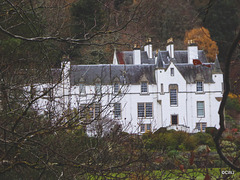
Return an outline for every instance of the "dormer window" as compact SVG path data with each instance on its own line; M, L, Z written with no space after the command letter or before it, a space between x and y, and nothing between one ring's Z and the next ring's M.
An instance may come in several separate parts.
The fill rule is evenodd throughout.
M101 92L101 84L100 83L96 83L95 86L95 92L96 94L100 94Z
M81 95L85 95L86 94L86 90L85 85L84 83L80 83L79 86L79 94Z
M170 75L173 76L174 76L174 68L171 68L170 71Z
M101 79L99 78L98 77L95 81L95 93L96 95L100 95L102 92Z
M148 83L146 82L141 82L141 93L148 93Z
M203 92L203 82L201 81L197 81L196 84L196 91L199 92Z
M48 94L46 94L47 97L52 98L53 96L53 89L51 88L43 88L43 92ZM34 89L33 88L32 93L35 93L36 95L36 89Z
M118 94L120 89L120 86L118 82L115 82L113 88L114 94Z

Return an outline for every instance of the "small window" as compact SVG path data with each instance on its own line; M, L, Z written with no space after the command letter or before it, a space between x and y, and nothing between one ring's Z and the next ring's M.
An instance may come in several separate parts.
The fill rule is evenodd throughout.
M101 94L101 84L100 83L96 83L95 86L95 93L97 94Z
M161 94L164 94L164 90L163 83L161 83Z
M178 123L178 115L171 115L171 124L173 125L177 125Z
M121 116L121 104L119 103L115 103L114 106L114 118L120 118Z
M145 132L145 124L141 124L140 127L140 132Z
M37 92L35 87L32 85L30 87L30 91L31 99L33 99L35 97L36 93ZM47 88L46 87L46 89L47 89Z
M141 93L148 93L148 83L146 82L141 82Z
M144 118L151 118L153 116L152 109L152 103L138 103L138 117L142 118L146 117Z
M99 104L94 104L94 118L100 118L101 110L101 105Z
M46 96L50 98L54 97L53 96L53 89L49 88L44 88L43 91L45 94L47 92Z
M169 75L174 76L174 68L171 68L170 71L171 74Z
M120 87L119 83L114 83L114 88L113 86L114 92L114 94L118 94L119 92Z
M203 82L201 81L197 81L196 84L196 88L197 92L203 92Z
M196 129L197 129L202 132L205 132L207 125L207 123L203 122L201 123L196 123Z
M151 131L151 124L146 124L147 128L147 131Z
M101 104L94 104L90 105L86 104L81 104L80 107L80 114L83 119L96 119L101 118Z
M84 84L82 83L80 83L79 86L79 94L82 95L86 94L86 89Z
M151 124L140 124L140 131L141 133L150 132L151 130Z
M205 117L205 111L204 108L205 110L204 105L204 101L197 101L197 116L198 118L202 118Z

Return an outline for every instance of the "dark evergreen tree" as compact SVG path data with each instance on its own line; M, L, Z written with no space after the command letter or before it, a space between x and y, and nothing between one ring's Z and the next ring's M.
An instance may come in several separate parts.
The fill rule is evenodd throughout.
M207 13L201 13L203 21L203 26L209 29L212 39L217 42L217 44L219 48L219 58L222 62L226 55L228 48L236 35L236 33L237 29L240 24L239 17L237 13L239 9L239 3L237 3L237 0L216 0L212 5L212 6L204 10ZM199 10L202 12L203 9Z

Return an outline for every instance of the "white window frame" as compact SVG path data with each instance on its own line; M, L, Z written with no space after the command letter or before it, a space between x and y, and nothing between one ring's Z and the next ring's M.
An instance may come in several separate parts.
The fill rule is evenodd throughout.
M79 86L79 94L82 95L86 95L86 87L84 83L80 83Z
M151 132L152 130L151 131L152 127L151 124L140 124L139 126L141 134L142 133Z
M205 122L197 122L196 125L196 129L200 131L201 132L205 132L206 131L207 123Z
M113 90L114 94L118 94L120 91L120 84L117 82L115 82L113 86Z
M174 76L174 68L170 68L170 75L173 76Z
M142 81L141 84L141 88L140 86L141 90L141 94L148 94L148 82L146 81Z
M153 103L151 102L146 102L142 103L138 103L137 106L138 112L137 110L138 116L138 118L153 118ZM141 112L140 111L140 105L142 105L144 106L141 106L141 108L143 107L143 109L141 109ZM138 115L142 114L141 115L141 116Z
M95 103L90 105L88 104L81 104L80 106L81 110L80 108L81 113L80 116L84 118L82 119L92 119L101 118L101 104L97 103ZM99 111L98 109L99 107Z
M102 89L101 84L102 83L96 83L95 86L95 94L100 95L101 93L101 87Z
M116 119L120 119L121 117L121 103L114 103L114 118Z
M204 90L203 89L203 85L204 85L202 81L197 81L196 84L196 90L198 93L202 93Z
M45 96L48 98L52 99L53 97L53 89L51 88L43 88L43 92L46 93L47 91L47 94ZM36 94L36 88L34 87L31 91L31 92Z
M178 85L176 84L170 84L169 86L169 90L170 102L170 106L178 106Z
M146 124L146 130L151 132L151 124Z
M161 90L160 94L164 94L164 84L162 82L160 85Z
M141 133L145 133L146 132L145 125L146 124L140 124L140 131Z
M205 102L203 101L197 101L197 117L200 118L204 118L205 116ZM198 106L201 104L203 106Z

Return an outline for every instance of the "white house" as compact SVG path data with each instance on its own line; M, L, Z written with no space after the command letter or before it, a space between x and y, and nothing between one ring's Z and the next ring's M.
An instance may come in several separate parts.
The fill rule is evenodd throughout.
M113 64L85 65L71 65L70 61L62 61L62 68L54 71L58 73L62 70L62 81L53 88L50 83L41 85L41 89L52 87L49 91L53 97L60 99L50 105L59 111L56 112L62 113L66 109L73 109L82 110L81 115L84 119L99 119L104 117L122 125L123 130L132 133L143 133L147 131L155 131L161 127L165 127L169 129L181 130L191 132L205 131L205 127L214 127L219 128L219 120L218 111L222 95L223 87L223 75L217 58L214 63L208 63L205 55L203 51L198 49L197 45L191 42L186 50L175 51L172 39L169 39L166 51L159 51L153 52L150 39L141 51L139 46L135 46L133 51L126 51L118 52L114 51ZM43 110L49 105L49 98L44 98L40 100L40 104Z

